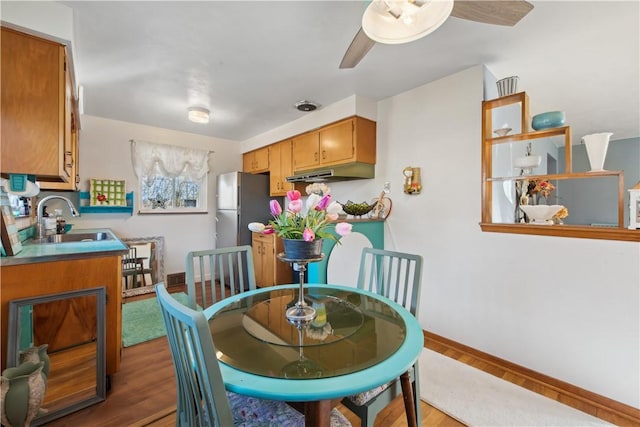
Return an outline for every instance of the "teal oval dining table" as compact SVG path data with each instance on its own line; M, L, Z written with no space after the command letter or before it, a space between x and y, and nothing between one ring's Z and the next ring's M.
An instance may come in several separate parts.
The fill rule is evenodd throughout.
M205 309L226 389L230 391L259 398L301 403L304 407L306 426L329 426L330 411L342 397L367 391L400 377L409 427L417 425L413 403L413 393L408 372L423 350L423 334L419 322L408 310L388 298L363 290L340 285L313 284L305 286L305 300L317 310L317 319L301 328L289 323L285 317L285 310L295 303L298 297L298 285L281 285L249 291L226 298Z

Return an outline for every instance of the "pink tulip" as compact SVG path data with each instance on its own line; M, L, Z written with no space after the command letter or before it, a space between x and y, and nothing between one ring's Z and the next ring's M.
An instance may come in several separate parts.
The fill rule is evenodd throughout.
M303 204L301 199L295 199L290 202L288 206L288 210L291 212L296 213L302 212Z
M275 228L274 230L271 226L271 228L265 228L263 232L261 233L267 235L275 233Z
M291 191L287 191L287 197L290 201L299 200L301 197L301 193L297 190L289 190Z
M270 209L271 213L275 218L275 216L279 216L282 213L282 209L278 201L276 200L271 200L270 203Z
M344 236L350 233L352 229L352 224L343 222L336 224L336 233L340 235L340 236Z
M303 239L308 242L313 241L315 238L315 233L310 228L306 228L303 233Z
M331 199L331 195L327 195L323 196L315 207L315 210L320 211L326 210L327 207L330 203Z

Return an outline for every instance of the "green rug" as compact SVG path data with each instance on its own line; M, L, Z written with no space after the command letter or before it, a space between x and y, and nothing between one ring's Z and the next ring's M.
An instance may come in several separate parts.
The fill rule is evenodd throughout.
M122 342L124 347L127 347L144 342L166 335L166 331L163 323L159 305L157 298L154 297L127 303L122 305ZM180 292L171 294L178 301L186 305L188 296L184 293Z

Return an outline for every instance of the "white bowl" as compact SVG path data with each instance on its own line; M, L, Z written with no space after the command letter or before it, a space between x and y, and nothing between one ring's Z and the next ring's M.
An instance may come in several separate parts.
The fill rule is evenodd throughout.
M542 159L541 155L532 155L528 156L519 157L514 160L514 168L524 169L533 168L540 166Z
M565 206L561 205L520 205L519 207L524 211L529 218L531 224L549 224L553 223L551 220L553 216L561 210Z

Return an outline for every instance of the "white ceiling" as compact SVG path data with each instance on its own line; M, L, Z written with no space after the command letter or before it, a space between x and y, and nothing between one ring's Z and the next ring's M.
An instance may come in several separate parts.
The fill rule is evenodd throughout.
M565 110L568 124L572 126L574 138L598 131L614 131L614 139L640 136L640 2L533 1L535 8L514 27L502 27L449 18L441 28L423 39L403 45L376 45L354 70L341 70L337 68L349 43L359 28L366 1L207 1L117 2L72 1L62 2L75 10L75 61L78 83L84 87L84 114L241 141L306 115L292 107L297 100L308 99L326 106L355 94L378 101L483 62L499 78L512 75L520 76L519 89L529 92L532 114L553 110ZM186 111L191 104L209 107L213 119L205 125L188 122Z

